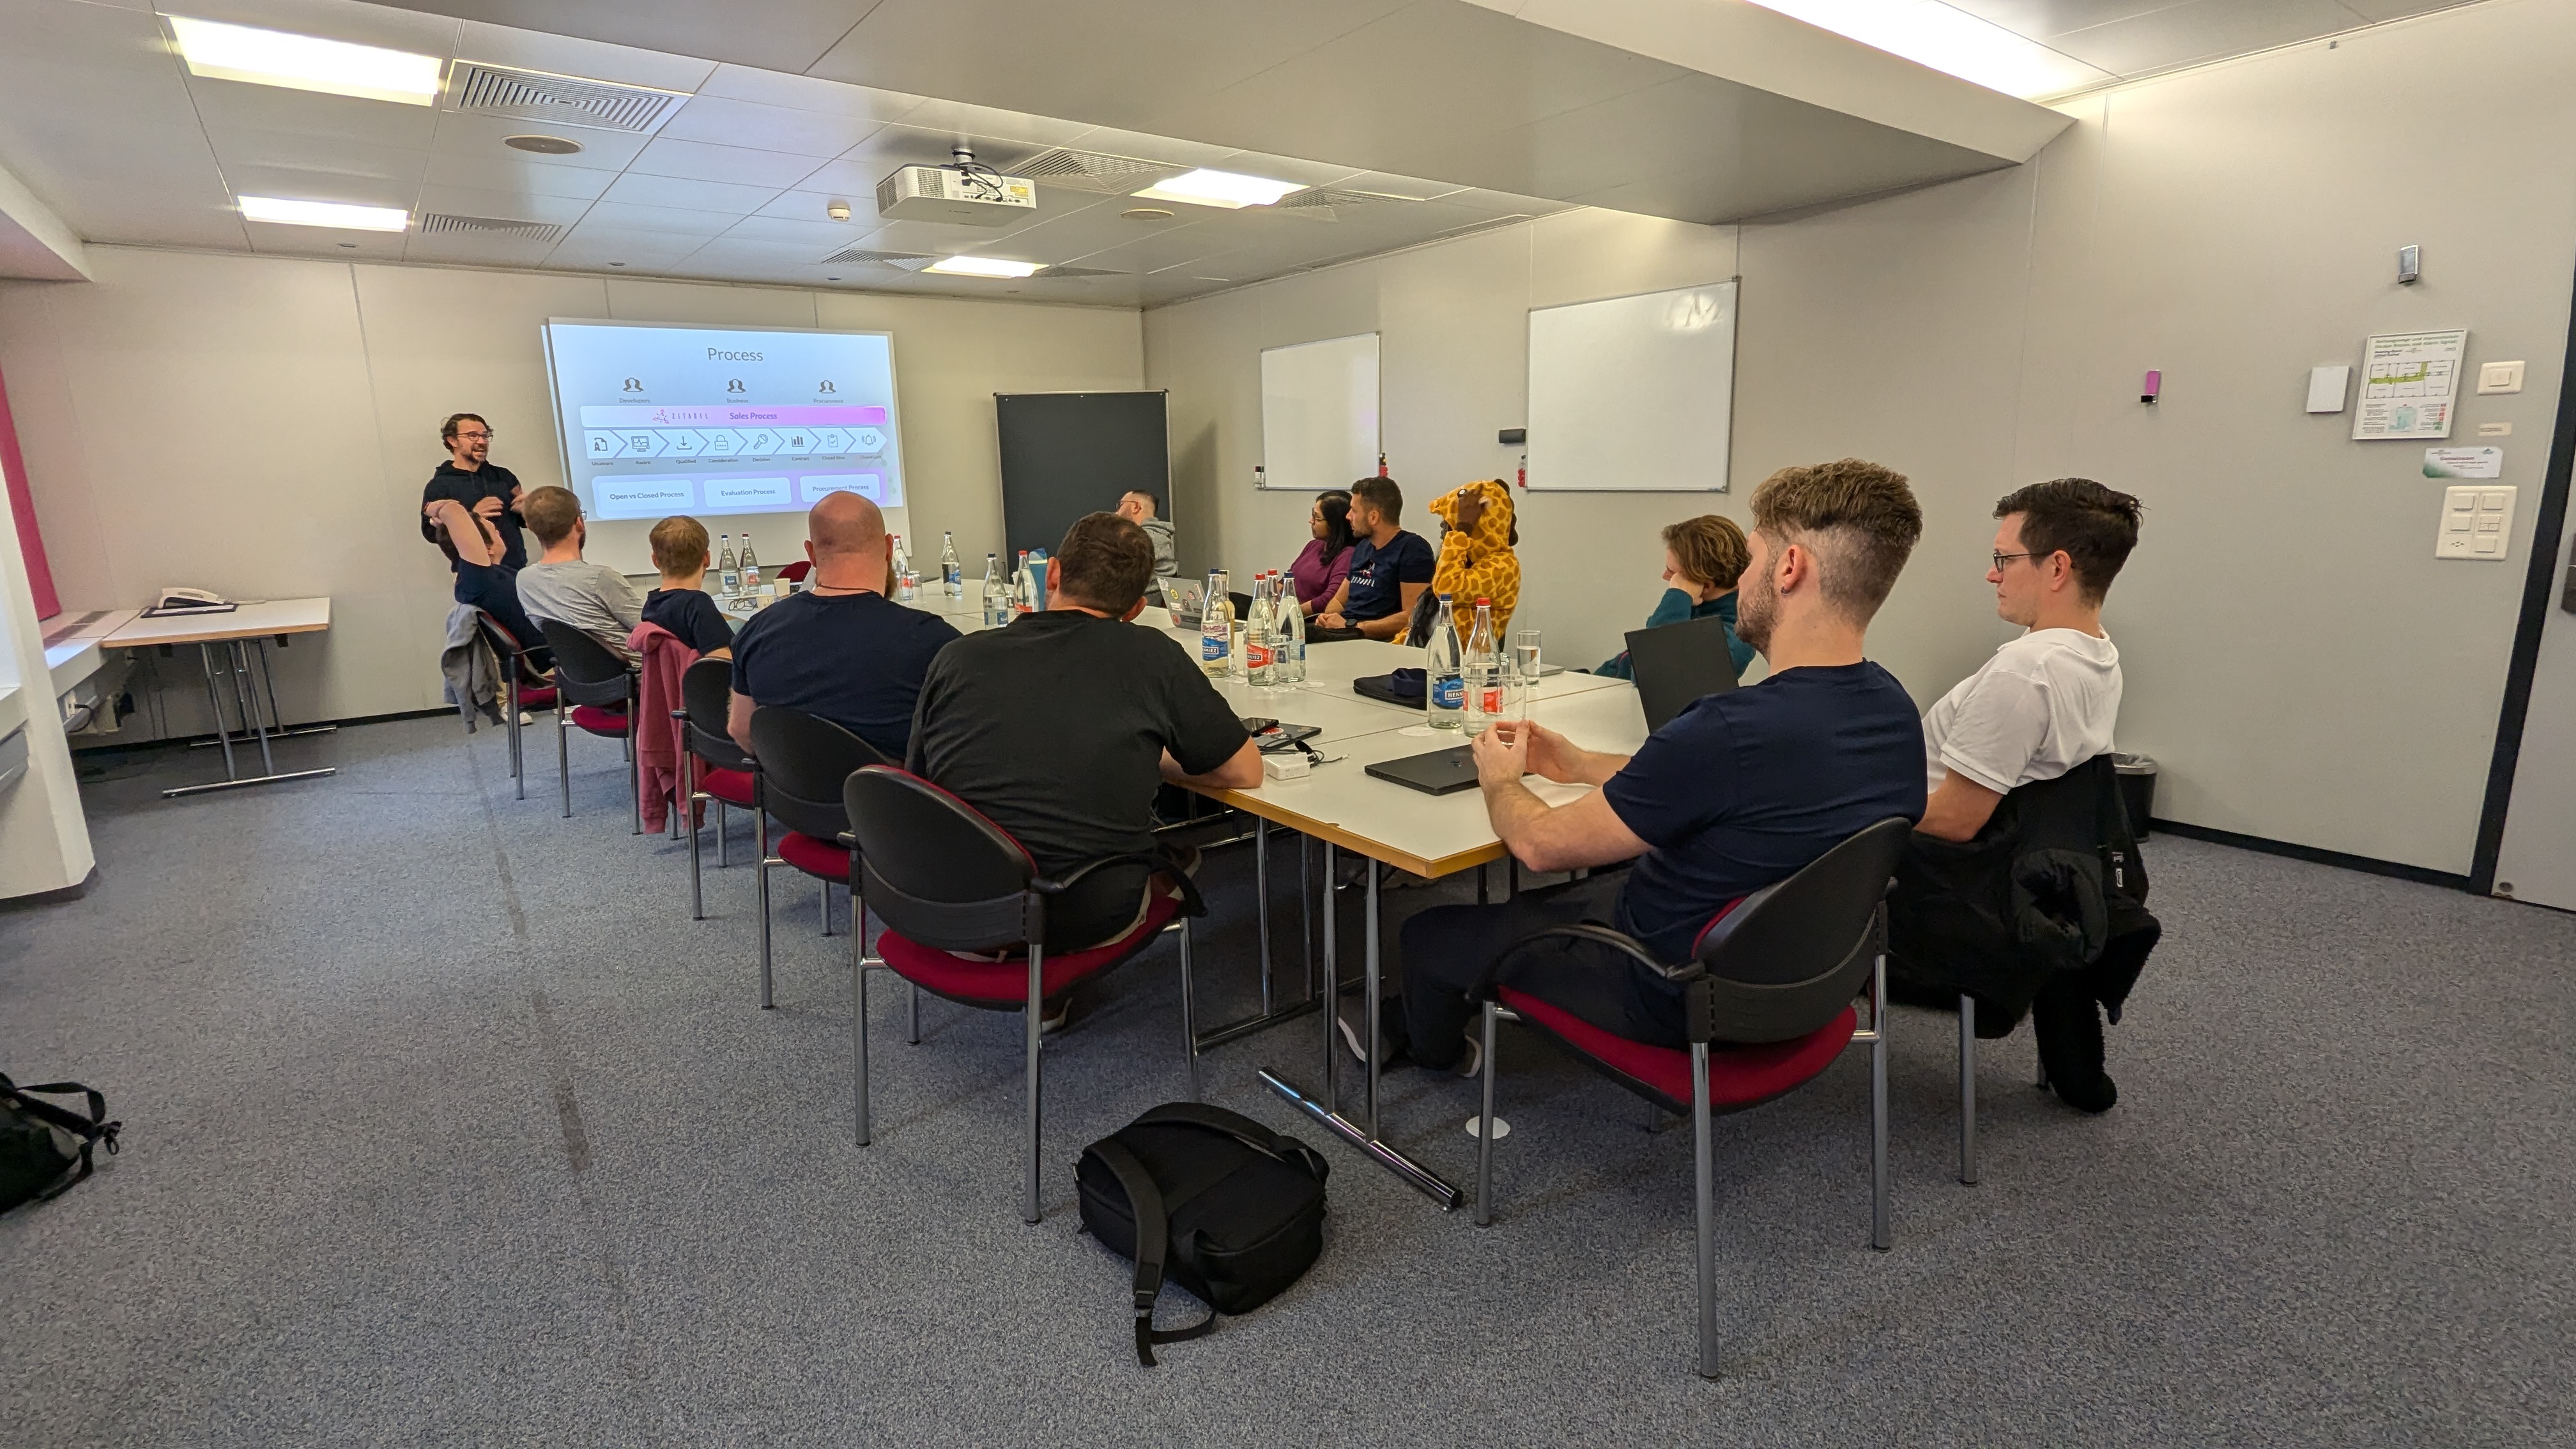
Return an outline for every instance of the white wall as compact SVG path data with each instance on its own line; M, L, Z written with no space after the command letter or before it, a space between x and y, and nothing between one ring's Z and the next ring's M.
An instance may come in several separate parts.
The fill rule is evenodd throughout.
M493 456L532 486L562 481L538 328L547 316L884 330L894 333L913 530L929 539L953 529L962 553L1001 546L993 392L1141 386L1140 320L1129 310L91 247L92 284L0 283L0 369L10 386L37 510L65 610L134 606L165 584L206 586L236 597L332 596L334 630L275 654L282 710L290 719L355 717L440 706L436 653L451 599L444 560L416 531L420 489L444 454L436 429L455 410L485 414L498 434ZM162 695L175 734L207 728L202 692L183 658ZM642 523L600 526L591 551L617 567L643 568ZM772 565L797 557L801 530L781 519L761 542Z
M2546 0L2498 1L2128 87L2077 105L2078 124L2030 165L1856 207L1737 229L1707 229L1604 213L1577 213L1160 309L1145 317L1148 386L1172 387L1177 493L1216 528L1184 532L1191 563L1285 561L1302 538L1303 498L1256 496L1259 348L1377 327L1385 333L1385 410L1392 470L1413 499L1513 466L1493 431L1521 422L1527 308L1743 276L1731 495L1714 508L1737 518L1753 484L1778 466L1856 453L1908 472L1927 508L1927 536L1873 633L1873 653L1928 702L2002 639L1982 577L1993 500L2022 481L2082 472L2142 496L2147 531L2108 613L2129 677L2120 743L2163 762L2159 815L2448 872L2469 870L2559 380L2576 243L2575 16ZM2442 485L2421 477L2422 444L2349 442L2350 419L2302 413L2307 368L2356 359L2367 333L2467 326L2471 360L2526 359L2528 389L2516 398L2464 398L2454 441L2473 442L2478 422L2512 421L2504 481L2524 488L2512 565L2436 562L2430 554ZM1672 495L1524 495L1522 611L1561 661L1604 656L1655 596L1656 526L1700 506ZM2411 289L2394 283L2395 248L2422 245L2426 278ZM2139 375L2164 370L2164 401L2139 404Z

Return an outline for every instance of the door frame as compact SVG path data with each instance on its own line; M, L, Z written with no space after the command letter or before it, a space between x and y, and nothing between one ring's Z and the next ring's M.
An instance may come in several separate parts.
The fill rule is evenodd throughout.
M2561 548L2565 546L2571 474L2576 471L2576 305L2571 305L2553 435L2529 552L2525 582L2469 880L2469 889L2480 896L2493 894L2541 643L2556 592Z

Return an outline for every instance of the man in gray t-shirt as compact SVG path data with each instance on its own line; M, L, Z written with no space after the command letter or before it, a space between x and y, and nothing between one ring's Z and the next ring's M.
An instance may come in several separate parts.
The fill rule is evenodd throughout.
M519 512L544 549L541 559L519 572L517 586L522 606L533 621L556 620L584 631L628 661L636 657L626 638L641 621L643 599L622 573L582 559L587 527L577 497L565 488L546 486L525 492Z

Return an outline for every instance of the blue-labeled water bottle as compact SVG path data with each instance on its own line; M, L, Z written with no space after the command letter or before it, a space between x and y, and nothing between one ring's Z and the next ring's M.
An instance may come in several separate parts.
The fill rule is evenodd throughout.
M1466 694L1462 645L1455 626L1452 595L1445 593L1438 596L1439 607L1425 646L1427 724L1435 730L1462 730L1464 725Z

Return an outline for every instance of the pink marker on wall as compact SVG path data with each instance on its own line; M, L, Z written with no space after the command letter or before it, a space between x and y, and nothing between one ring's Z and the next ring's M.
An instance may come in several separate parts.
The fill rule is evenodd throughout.
M2157 402L2161 391L2161 370L2149 370L2144 375L2141 392L2141 402L2145 404L2153 404Z

